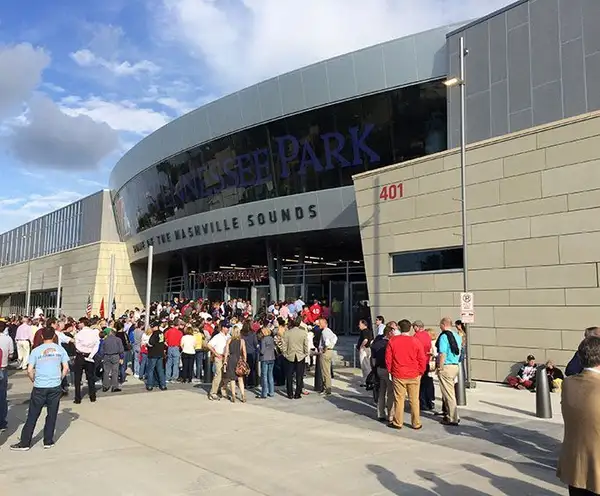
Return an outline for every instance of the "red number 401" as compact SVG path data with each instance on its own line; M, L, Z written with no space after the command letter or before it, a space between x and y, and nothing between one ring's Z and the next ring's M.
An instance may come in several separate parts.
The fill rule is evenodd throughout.
M383 186L379 195L380 200L394 200L398 198L403 198L403 183L394 184Z

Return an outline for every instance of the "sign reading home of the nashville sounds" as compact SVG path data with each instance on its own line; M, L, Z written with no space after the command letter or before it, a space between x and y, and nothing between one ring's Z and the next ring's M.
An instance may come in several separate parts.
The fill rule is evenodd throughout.
M248 228L252 228L264 225L300 221L304 219L313 219L317 217L317 205L311 204L306 207L296 206L256 213L251 213L244 217L233 216L214 221L187 225L155 235L133 245L133 252L138 253L146 249L150 246L157 246L170 244L174 241L181 241L190 238L206 236L238 230L244 225Z

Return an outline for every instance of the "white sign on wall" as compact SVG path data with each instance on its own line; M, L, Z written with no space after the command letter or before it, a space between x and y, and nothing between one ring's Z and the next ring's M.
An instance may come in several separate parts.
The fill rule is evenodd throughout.
M472 292L463 292L460 296L460 313L462 322L467 324L471 324L475 322L474 315L474 296Z

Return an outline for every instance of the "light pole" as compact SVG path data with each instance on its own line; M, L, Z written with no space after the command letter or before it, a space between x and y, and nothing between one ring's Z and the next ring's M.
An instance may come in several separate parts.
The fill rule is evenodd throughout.
M196 294L195 296L196 288L196 271L190 271L188 276L192 278L192 285L191 283L192 289L192 299L196 300Z
M25 313L28 317L30 315L29 311L31 302L31 289L32 283L31 260L31 241L30 237L31 235L31 231L27 234L22 236L22 239L27 243L26 250L26 256L28 265L27 282L26 290L25 307Z
M151 294L152 275L153 265L153 247L151 244L148 249L147 279L146 287L145 316L145 330L148 330L150 326L150 316Z
M465 58L469 51L465 47L464 35L459 38L459 76L450 78L443 83L449 88L458 86L460 93L460 159L461 181L462 246L463 254L463 292L468 292L468 260L467 219L466 186L466 87L465 64ZM466 334L467 326L463 324L465 329L465 333L467 342L466 365L467 371L467 387L474 387L475 383L471 379L471 354L470 337Z

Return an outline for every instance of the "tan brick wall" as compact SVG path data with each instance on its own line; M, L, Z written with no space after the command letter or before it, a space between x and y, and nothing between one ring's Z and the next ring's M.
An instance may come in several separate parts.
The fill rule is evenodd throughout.
M531 352L541 361L553 358L561 367L567 363L580 341L584 327L600 324L600 113L596 112L469 146L467 152L467 194L470 289L475 293L476 322L470 329L473 376L479 380L502 381L516 364ZM371 305L375 314L381 313L389 319L422 319L429 327L436 327L442 315L458 319L462 272L390 275L390 253L461 245L459 150L451 151L358 175L354 179ZM404 185L404 199L379 202L380 187L401 181Z
M114 243L100 242L33 260L29 263L24 263L0 268L0 278L2 285L0 292L0 302L4 302L7 294L25 292L27 285L27 275L30 266L32 275L32 291L56 289L58 285L58 267L63 266L62 292L62 311L67 315L78 317L84 315L89 293L91 294L93 309L93 313L98 313L102 298L105 297L105 309L107 313L110 308L108 301L111 253L115 255L115 298L118 312L141 305L145 292L145 270L142 278L136 274L134 266L130 266L125 243Z

